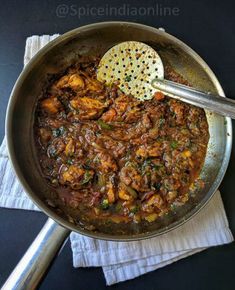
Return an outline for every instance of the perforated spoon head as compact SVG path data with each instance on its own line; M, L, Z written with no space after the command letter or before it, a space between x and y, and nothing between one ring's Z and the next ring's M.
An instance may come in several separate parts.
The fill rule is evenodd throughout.
M157 89L153 88L151 84L153 79L157 78L164 79L164 69L161 58L153 48L141 42L133 41L127 41L114 46L106 52L100 61L98 68L97 76L98 80L107 82L106 84L118 83L119 88L126 94L130 94L140 100L148 100L152 98Z

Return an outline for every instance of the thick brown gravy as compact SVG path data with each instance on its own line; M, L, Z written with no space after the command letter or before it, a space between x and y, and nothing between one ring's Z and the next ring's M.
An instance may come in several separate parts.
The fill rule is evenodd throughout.
M54 76L48 87L37 105L35 124L35 139L38 151L38 156L43 173L49 184L57 193L60 200L66 207L70 207L76 212L78 217L82 214L92 225L92 220L113 222L138 223L144 220L151 223L172 209L175 205L187 203L189 189L199 174L205 158L209 136L207 120L203 110L179 101L166 97L160 93L155 94L152 100L141 102L131 96L126 96L116 85L108 86L96 80L96 70L99 59L86 59L71 67L63 74ZM182 83L186 83L182 78L167 67L166 72L166 78Z

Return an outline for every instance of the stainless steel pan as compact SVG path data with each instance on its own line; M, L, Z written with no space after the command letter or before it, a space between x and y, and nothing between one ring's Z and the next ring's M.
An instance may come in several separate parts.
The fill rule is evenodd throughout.
M59 37L44 47L29 63L18 78L11 95L7 111L6 126L7 141L9 153L15 172L28 195L41 210L50 218L30 248L7 281L2 289L34 289L40 280L54 256L64 242L70 231L74 231L95 238L118 241L130 241L153 237L167 232L181 225L197 213L209 200L215 192L223 178L229 162L232 140L232 133L231 120L212 113L206 112L210 131L210 139L205 164L202 170L201 177L205 183L204 189L197 192L185 206L181 207L173 214L148 226L143 228L137 232L127 228L124 235L110 233L107 228L102 232L93 232L84 229L80 226L72 223L65 217L70 213L67 208L61 208L60 213L48 205L45 200L52 197L49 189L40 172L36 157L33 139L33 127L35 106L37 99L45 85L48 74L59 72L78 59L81 54L101 55L112 46L122 41L135 40L147 43L156 49L164 62L170 64L175 71L183 75L195 88L225 96L219 82L208 66L192 49L176 38L163 31L140 24L124 22L105 22L86 26L71 31Z

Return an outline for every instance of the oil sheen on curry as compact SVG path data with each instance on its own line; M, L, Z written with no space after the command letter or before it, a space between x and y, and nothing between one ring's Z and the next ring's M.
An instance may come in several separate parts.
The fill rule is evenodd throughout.
M114 225L124 223L130 225L144 223L152 223L172 211L175 207L186 203L190 197L190 189L196 182L202 186L202 182L197 181L205 158L209 136L207 121L204 110L165 96L161 93L156 93L150 101L139 101L131 95L126 95L118 88L117 84L109 85L99 82L96 78L97 67L99 62L99 58L81 58L80 62L70 67L66 71L51 78L48 86L37 104L34 131L38 157L43 175L48 181L49 186L56 196L57 202L70 209L73 214L73 222L83 224L87 228L94 230L100 229L100 225L110 223ZM165 78L185 84L188 83L170 68L165 67Z

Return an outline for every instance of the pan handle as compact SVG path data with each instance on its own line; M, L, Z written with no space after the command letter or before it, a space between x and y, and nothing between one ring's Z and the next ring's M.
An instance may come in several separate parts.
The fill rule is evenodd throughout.
M0 290L9 290L36 289L37 286L45 273L52 262L55 256L59 251L67 238L70 232L69 230L64 228L49 218L33 242L24 255L11 274L5 283Z
M235 100L227 98L221 96L203 92L187 86L180 84L167 80L154 79L152 82L152 86L158 90L162 91L167 95L174 98L178 99L190 104L206 109L210 110L221 115L229 117L235 119Z

